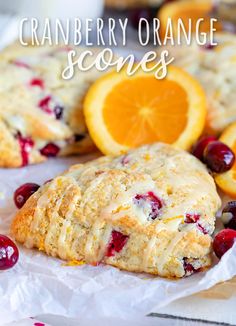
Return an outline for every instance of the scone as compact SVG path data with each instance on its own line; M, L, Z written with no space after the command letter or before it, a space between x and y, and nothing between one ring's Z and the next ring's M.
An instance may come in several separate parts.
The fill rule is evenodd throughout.
M116 158L105 157L83 164L72 166L67 172L41 187L26 203L13 220L11 230L14 238L29 248L37 248L52 256L56 256L69 261L77 260L96 265L102 263L108 264L129 271L155 274L165 277L185 277L210 265L211 243L211 235L214 229L215 215L221 203L213 180L202 163L186 152L161 143L147 145L131 151L124 155Z
M63 80L62 71L68 66L67 57L70 47L51 47L47 46L41 47L25 47L15 44L3 51L0 56L0 167L18 167L33 163L44 161L47 157L77 153L85 153L93 150L94 146L89 136L85 123L83 113L83 98L91 83L97 79L102 73L93 68L86 72L81 72L75 66L75 75L69 80ZM91 48L94 55L88 58L86 64L90 64L100 50ZM78 55L86 48L74 48Z
M229 33L216 33L215 40L219 45L214 47L210 46L200 47L194 43L190 46L168 46L168 50L175 59L173 64L182 67L199 80L207 94L208 102L208 111L207 128L209 132L221 133L231 122L236 121L236 81L235 77L236 73L236 36Z

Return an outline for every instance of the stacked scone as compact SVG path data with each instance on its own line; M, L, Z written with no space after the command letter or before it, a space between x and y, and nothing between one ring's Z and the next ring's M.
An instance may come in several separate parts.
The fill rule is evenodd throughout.
M69 261L83 261L94 265L105 263L130 271L145 272L167 277L181 277L189 275L210 265L211 261L211 235L214 229L215 215L220 206L220 201L212 178L203 164L194 157L184 151L176 149L168 145L159 143L132 150L125 155L114 158L107 156L88 163L73 166L67 172L44 185L34 194L30 198L18 213L13 222L12 231L15 238L29 248L35 247L52 256L56 256Z

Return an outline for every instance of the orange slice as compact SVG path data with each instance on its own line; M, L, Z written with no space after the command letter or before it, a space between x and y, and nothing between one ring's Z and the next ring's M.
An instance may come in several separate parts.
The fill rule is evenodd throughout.
M111 72L97 80L90 89L85 99L85 117L90 134L98 148L105 154L112 154L117 155L137 146L159 141L175 145L184 149L189 149L191 146L201 134L204 127L206 115L206 102L205 95L199 83L191 76L179 68L169 66L167 78L160 80L155 78L154 72L145 72L140 69L132 76L128 76L125 69L119 73L115 72Z
M228 171L222 174L219 174L215 176L215 180L218 186L227 194L234 198L236 198L236 161L234 165L229 171ZM232 149L236 156L236 123L235 123L231 125L223 132L219 140L226 144Z
M189 19L191 19L192 25L192 32L196 32L196 23L199 18L203 18L204 20L200 25L199 32L206 32L206 33L210 31L210 15L213 9L213 0L184 0L180 1L176 1L169 3L165 4L160 10L158 15L161 22L161 27L162 25L161 32L162 38L164 38L168 17L172 19L174 37L177 35L177 23L178 19L181 19L188 34ZM222 30L222 25L218 22L214 23L214 27L218 31Z

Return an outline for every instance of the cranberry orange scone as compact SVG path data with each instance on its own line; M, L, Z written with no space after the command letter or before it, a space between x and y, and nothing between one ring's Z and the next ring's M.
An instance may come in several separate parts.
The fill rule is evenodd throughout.
M17 167L39 162L50 156L63 155L75 153L84 153L92 150L94 146L88 134L83 115L82 106L83 97L91 84L101 73L92 68L86 72L80 72L76 68L74 77L69 80L62 79L62 72L67 65L67 57L70 47L25 47L15 44L0 53L0 167ZM94 56L89 57L87 64L98 54L99 49L93 49ZM86 49L76 48L77 55Z
M116 158L105 157L83 164L72 166L67 172L41 187L37 192L33 194L18 213L13 221L11 231L16 240L22 243L29 248L35 247L52 256L56 256L66 260L77 260L92 264L106 263L128 271L145 272L166 277L183 277L210 265L211 241L211 235L214 229L215 214L221 204L213 180L202 163L188 153L165 144L157 143L132 150L125 155Z

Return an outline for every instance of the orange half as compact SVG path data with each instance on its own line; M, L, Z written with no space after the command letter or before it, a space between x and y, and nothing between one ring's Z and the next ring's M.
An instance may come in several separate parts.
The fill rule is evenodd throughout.
M227 194L234 198L236 198L236 161L234 165L229 171L228 171L222 174L219 174L215 176L215 180L218 186ZM229 146L233 151L236 157L236 123L234 123L228 127L223 133L220 138L220 142L221 141Z
M124 70L120 72L111 72L97 80L94 85L90 88L85 100L85 118L90 134L98 148L105 154L111 154L118 155L132 148L145 144L149 144L159 141L175 145L184 149L189 149L191 146L201 134L204 127L206 115L206 102L205 95L200 85L195 79L179 68L169 66L167 78L160 80L155 78L154 72L145 72L140 69L132 76L128 76Z
M210 31L210 23L211 13L213 9L213 0L184 0L180 1L173 1L175 2L165 4L161 9L158 14L159 18L161 22L161 35L164 39L168 18L172 19L174 37L177 35L177 25L178 19L181 19L185 28L188 34L189 18L192 22L192 32L196 32L196 23L200 17L205 20L201 22L199 30L200 33L204 32L207 33ZM220 22L215 22L214 27L218 31L222 30L222 26Z

